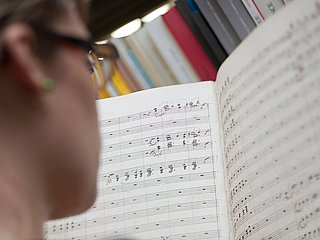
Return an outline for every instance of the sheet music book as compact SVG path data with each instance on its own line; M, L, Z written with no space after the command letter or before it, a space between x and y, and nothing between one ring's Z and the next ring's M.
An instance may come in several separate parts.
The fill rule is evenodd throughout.
M48 222L45 227L45 239L142 239L155 240L206 239L215 240L280 239L301 240L320 239L320 54L320 0L297 0L256 29L225 62L219 71L217 81L196 83L153 89L114 98L98 101L102 143L98 198L94 206L84 214L57 221Z

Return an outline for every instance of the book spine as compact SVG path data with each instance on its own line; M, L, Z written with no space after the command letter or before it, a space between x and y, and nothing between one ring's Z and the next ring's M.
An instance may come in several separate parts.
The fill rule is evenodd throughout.
M148 75L145 71L143 67L138 60L135 55L132 49L128 49L128 54L132 61L136 67L136 68L140 73L145 83L146 87L146 89L150 88L154 88L155 86L152 81Z
M119 70L115 64L113 68L113 73L111 79L111 80L117 91L120 95L122 95L127 94L132 92L131 90L125 81Z
M281 0L252 0L258 10L264 19L265 19L271 16L277 11L284 6L284 2Z
M235 31L227 18L220 7L215 0L194 0L197 4L208 23L212 30L216 35L222 45L229 55L241 42Z
M116 64L116 60L102 60L100 62L102 69L105 81L105 87L107 88L109 84L113 84L113 85L118 93L120 93L117 95L121 95L126 94L132 92L132 91L128 85L127 84L122 75L120 74ZM111 66L108 65L110 64Z
M124 78L130 88L133 92L137 91L142 90L139 86L140 85L136 83L137 81L132 75L128 68L126 66L123 62L121 58L117 59L115 64L116 64L119 70L119 71Z
M175 40L166 26L161 17L159 17L154 20L146 24L145 26L152 40L157 47L159 52L170 68L178 81L181 83L188 83L195 82L199 81L199 78L192 66Z
M94 73L91 74L91 79L93 80L93 84L96 91L95 92L96 99L101 99L110 97L111 95L108 89L108 86L104 80L102 82L100 76L96 76L98 75Z
M141 28L141 29L130 36L134 42L136 42L141 47L141 51L145 54L148 59L153 66L154 66L161 77L163 82L167 85L171 85L178 84L179 82L176 78L172 71L165 60L162 56L157 47L152 40L146 28Z
M117 90L117 89L114 85L112 81L108 81L106 88L106 89L108 93L108 97L113 97L120 96L120 94ZM103 98L108 98L106 97L100 97Z
M128 44L143 67L148 75L150 76L150 78L156 87L160 87L166 85L162 78L160 77L158 72L157 69L156 70L154 66L152 66L151 62L145 55L145 54L141 48L139 43L134 41L132 37L133 35L133 34L125 38L126 43Z
M241 40L245 39L249 33L255 29L256 25L247 11L241 2L236 0L217 0L218 3L221 8L225 14Z
M179 0L175 2L175 4L178 10L193 33L201 45L216 68L219 68L222 63L217 55L216 56L215 50L213 46L208 39L208 37L204 35L202 30L200 28L196 22L195 17L196 14L190 9L188 5L187 0ZM212 33L209 29L209 31L212 36ZM222 46L219 47L222 49ZM208 26L206 26L207 28L208 30Z
M200 44L188 26L179 12L176 7L173 7L165 14L162 17L164 21L168 28L175 38L181 48L184 52L190 62L199 76L201 80L215 80L216 78L217 70L210 61L210 60Z
M134 54L124 41L123 39L112 39L111 42L115 45L119 52L120 56L126 61L128 66L137 77L136 77L139 82L140 86L141 84L142 89L147 89L155 87L149 77L144 70L136 58Z
M222 64L227 57L227 53L226 52L219 41L216 36L207 23L200 11L200 10L195 2L195 0L182 0L186 2L188 7L193 14L192 15L195 22L199 29L205 37L209 43L210 45L220 62Z
M256 24L257 25L262 24L260 23L264 22L264 19L259 11L256 7L252 0L242 0L242 2L245 7L253 20Z

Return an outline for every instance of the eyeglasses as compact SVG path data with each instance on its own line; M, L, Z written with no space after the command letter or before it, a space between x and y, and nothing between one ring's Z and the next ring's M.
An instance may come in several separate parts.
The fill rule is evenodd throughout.
M91 39L88 39L66 35L59 33L56 32L52 30L37 24L31 24L31 27L37 32L41 33L59 41L63 41L67 43L71 44L88 52L92 51L93 49L93 45Z
M88 69L92 80L94 85L97 92L97 98L102 98L109 97L105 89L106 82L104 78L103 70L100 64L99 60L97 56L94 52L94 48L91 39L86 39L62 34L46 28L42 26L34 24L30 26L36 31L51 38L56 40L65 42L75 46L84 50L87 52L87 58L89 65Z

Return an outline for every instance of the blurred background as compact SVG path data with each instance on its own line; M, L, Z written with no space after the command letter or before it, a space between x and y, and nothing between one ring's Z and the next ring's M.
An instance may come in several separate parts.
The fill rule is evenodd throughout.
M98 99L117 96L151 88L202 81L215 81L218 69L225 60L244 39L257 27L281 8L288 4L293 0L159 0L137 0L133 1L127 0L88 0L91 6L90 11L89 28L96 46L91 56L95 63L91 76L96 88L96 98Z

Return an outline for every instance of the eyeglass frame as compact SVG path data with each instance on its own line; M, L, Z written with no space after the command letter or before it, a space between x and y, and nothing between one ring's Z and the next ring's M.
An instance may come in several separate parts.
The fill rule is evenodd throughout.
M41 33L50 37L55 38L58 40L66 42L86 51L88 55L93 51L93 43L91 39L92 38L84 38L67 35L56 32L50 29L38 24L29 24L33 30L39 33ZM2 51L0 51L0 62L2 63L6 61L8 57L6 53ZM87 56L88 60L92 66L95 64L90 56L89 56ZM89 70L92 72L92 69Z
M89 37L88 39L72 36L59 33L52 30L39 25L34 24L30 26L36 31L43 34L57 39L57 40L64 41L77 47L87 51L87 59L90 64L89 73L91 74L95 74L96 78L93 80L97 83L102 82L101 78L102 76L102 70L99 62L95 53L94 54L94 49L92 40Z
M91 39L92 38L85 38L77 37L69 35L62 34L54 31L41 25L37 24L30 24L30 25L36 32L43 33L43 34L64 42L69 43L77 47L87 51L89 54L93 49L93 43Z
M60 33L59 33L55 31L38 24L30 24L30 25L34 31L41 33L50 37L55 38L58 40L66 42L86 51L87 51L87 59L90 64L89 73L95 72L94 71L94 70L96 63L94 59L91 55L91 53L94 49L93 45L94 45L92 40L90 39L92 38L85 38L77 37Z
M86 51L87 53L87 58L88 62L90 65L89 70L88 68L90 74L94 73L97 77L99 79L101 75L102 74L98 74L103 70L97 68L97 61L95 60L96 56L94 53L93 41L89 38L83 38L59 33L55 31L45 27L39 24L30 24L29 22L29 26L36 32L41 33L50 37L57 39L57 40L66 42ZM3 51L0 51L0 63L4 63L7 59L8 58L7 54Z

